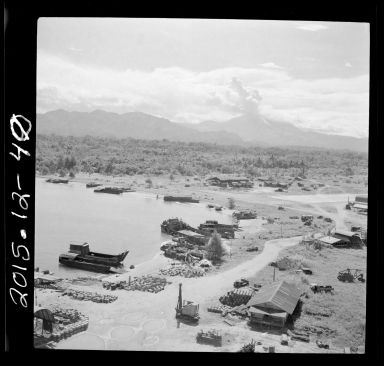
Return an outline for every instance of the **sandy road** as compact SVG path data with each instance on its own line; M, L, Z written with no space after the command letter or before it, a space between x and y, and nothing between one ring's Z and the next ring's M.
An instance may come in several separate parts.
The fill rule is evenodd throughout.
M183 283L183 298L195 301L200 304L201 325L204 326L206 314L206 304L213 300L217 302L219 296L233 288L233 283L237 278L252 276L263 268L276 258L281 250L299 243L302 236L292 238L271 240L266 243L263 252L233 268L224 272L204 277L193 278L171 277L172 283L162 291L156 294L118 290L114 291L119 297L116 302L109 304L87 304L77 302L89 316L89 330L61 342L57 345L57 349L115 349L148 350L173 350L196 351L212 350L208 346L196 344L194 338L197 330L193 327L182 325L176 325L175 316L175 308L177 300L179 283ZM223 327L221 317L217 317L217 324L210 323L210 326Z

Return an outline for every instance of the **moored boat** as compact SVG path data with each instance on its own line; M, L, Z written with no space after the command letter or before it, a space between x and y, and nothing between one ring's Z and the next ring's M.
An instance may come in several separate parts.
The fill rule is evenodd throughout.
M69 180L67 179L51 178L50 178L46 180L46 182L59 184L60 183L67 184Z
M104 193L117 194L121 194L125 191L124 190L123 188L115 187L99 187L94 190L95 193Z
M164 196L164 201L184 202L197 203L199 203L199 200L193 199L192 197L188 196Z
M129 251L125 251L117 255L103 254L105 253L90 252L88 243L80 244L76 244L72 243L71 242L69 252L59 255L59 262L64 265L71 267L98 272L104 273L115 272L120 272L120 268L122 267L122 263L126 257Z
M86 188L92 188L97 187L102 185L101 183L91 182L86 184Z

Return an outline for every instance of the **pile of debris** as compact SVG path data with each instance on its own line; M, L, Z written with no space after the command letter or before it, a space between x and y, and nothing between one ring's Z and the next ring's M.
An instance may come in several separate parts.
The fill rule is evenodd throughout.
M56 306L51 309L50 309L55 318L55 319L60 321L64 324L74 323L86 318L87 317L75 309L66 309L60 308Z
M55 329L51 336L52 341L56 342L80 332L87 330L89 322L88 317L74 309L65 309L55 308L52 312L54 316L56 321L58 321L58 329Z
M233 307L241 305L248 303L254 292L254 290L249 288L239 288L241 289L236 289L232 291L227 292L227 294L220 297L219 300L223 305L227 305L231 307Z
M190 266L186 264L173 264L169 266L159 270L160 274L170 276L180 276L188 278L195 277L199 277L204 276L206 272L203 268L194 266Z
M64 297L66 295L74 299L86 301L90 301L98 303L109 303L113 302L117 300L117 296L107 295L91 292L80 290L73 289L69 288L70 289L65 290L63 294Z
M116 282L108 282L106 281L102 283L104 288L113 290L118 289L124 289L128 291L134 291L136 290L146 292L156 293L164 290L165 286L171 282L167 282L165 278L151 275L146 275L141 277L134 277L132 281L129 278L128 284L126 281Z

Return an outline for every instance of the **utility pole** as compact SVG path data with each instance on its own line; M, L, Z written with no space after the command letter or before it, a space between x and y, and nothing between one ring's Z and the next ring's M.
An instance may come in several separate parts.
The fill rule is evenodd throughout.
M281 230L281 239L283 237L282 232L282 222L280 218Z
M273 283L275 280L275 272L276 268L274 265L273 278Z

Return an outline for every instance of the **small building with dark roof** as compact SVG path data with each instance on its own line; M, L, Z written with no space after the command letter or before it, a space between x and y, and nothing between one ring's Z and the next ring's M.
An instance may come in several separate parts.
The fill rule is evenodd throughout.
M350 231L342 230L336 230L333 235L334 238L341 239L346 242L350 244L348 245L355 246L360 246L363 244L359 233Z
M227 175L219 175L221 176L217 176L211 177L206 180L208 184L216 186L227 187L227 186L234 187L252 188L253 187L253 183L248 178L244 177L238 177Z
M260 291L255 293L248 302L246 306L249 308L250 320L251 324L268 326L282 328L285 324L288 316L292 315L299 301L302 291L294 285L285 281L281 281L261 288Z

